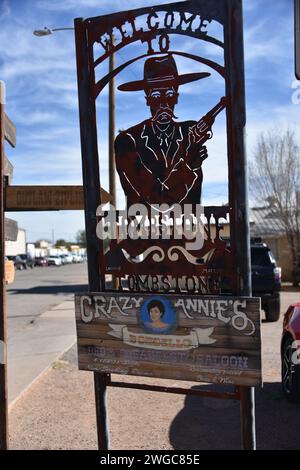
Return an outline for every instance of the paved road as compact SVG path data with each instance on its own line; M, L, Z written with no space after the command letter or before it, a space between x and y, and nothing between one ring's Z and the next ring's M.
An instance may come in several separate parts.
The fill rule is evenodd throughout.
M22 271L17 271L14 283L8 286L7 293L8 335L10 339L23 328L30 324L34 323L36 317L60 303L73 297L74 293L86 290L87 286L87 263L75 264L58 267L35 268Z
M8 287L7 296L8 332L8 388L9 402L11 403L63 352L75 342L74 293L86 290L87 274L86 263L59 267L37 268L17 272L15 282Z

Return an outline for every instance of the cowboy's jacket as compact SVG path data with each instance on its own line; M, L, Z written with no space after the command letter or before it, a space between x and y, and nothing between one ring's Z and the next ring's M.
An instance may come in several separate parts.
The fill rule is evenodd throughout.
M189 204L195 204L200 202L201 195L202 175L201 165L203 160L207 157L207 153L203 151L203 147L193 143L190 130L197 122L189 121L179 123L172 121L171 125L166 133L160 132L150 119L149 119L119 134L115 141L115 152L116 166L124 192L127 197L127 204L143 203L149 205L166 203L170 205L176 203Z

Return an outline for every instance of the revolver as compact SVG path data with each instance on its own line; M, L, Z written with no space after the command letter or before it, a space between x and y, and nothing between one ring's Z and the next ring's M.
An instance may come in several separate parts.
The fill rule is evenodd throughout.
M204 116L195 124L190 128L189 133L189 137L191 138L191 142L202 145L208 140L212 138L213 134L211 129L217 115L226 107L227 103L227 97L222 97L218 104L214 107Z

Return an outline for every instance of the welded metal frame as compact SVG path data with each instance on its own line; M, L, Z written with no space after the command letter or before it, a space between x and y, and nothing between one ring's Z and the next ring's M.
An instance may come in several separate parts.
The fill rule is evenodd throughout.
M226 96L231 101L227 109L227 139L229 163L228 168L231 239L231 247L235 270L237 276L233 288L233 295L251 296L250 244L247 193L247 173L244 137L246 119L245 114L245 99L242 0L194 0L174 4L160 5L152 9L167 11L177 10L194 13L219 21L224 27L225 70ZM137 10L99 17L86 19L75 19L75 32L80 120L83 179L85 198L85 220L86 224L89 286L89 292L105 290L105 267L102 242L96 237L96 209L101 204L99 188L100 184L95 101L100 91L113 76L109 74L103 82L97 85L95 79L93 51L91 45L99 33L99 24L104 21L106 25L114 24L117 18L120 23L137 15L149 13L150 8L142 8ZM111 381L110 374L94 373L97 419L97 425L99 449L106 450L109 444L109 436L107 426L106 394L108 386L122 387L173 393L191 394L191 390L179 389ZM219 398L240 399L242 444L243 449L255 449L255 426L254 389L250 387L238 387L238 392L218 394ZM192 391L193 395L214 397L211 392ZM114 51L108 49L107 57ZM120 66L113 75L124 67Z

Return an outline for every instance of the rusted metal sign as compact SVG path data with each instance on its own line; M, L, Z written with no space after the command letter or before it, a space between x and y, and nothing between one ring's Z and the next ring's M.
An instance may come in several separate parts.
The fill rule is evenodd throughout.
M261 383L260 362L260 313L258 299L250 300L251 288L250 253L244 142L245 113L242 10L240 0L193 0L150 7L91 18L75 20L76 49L86 225L88 256L89 288L94 293L82 308L89 310L90 300L98 317L89 326L77 304L77 324L79 344L79 366L103 373L95 376L97 411L105 410L105 389L109 381L104 374L116 371L113 362L113 349L116 362L120 362L119 373L163 377L214 382L228 381L241 387L244 447L254 448L251 389L242 387ZM99 194L95 190L100 184L98 149L96 101L107 84L117 76L119 80L119 101L130 94L140 112L136 120L133 112L119 125L123 130L115 137L115 162L120 184L127 203L124 208L104 208ZM212 346L196 344L191 353L183 353L186 372L179 366L171 366L179 357L178 350L169 351L167 360L165 351L157 353L152 332L141 324L141 305L147 305L147 295L158 297L161 304L168 305L178 320L175 331L156 332L156 341L173 345L174 336L191 337L193 328L216 328L221 333ZM178 302L214 301L216 295L227 304L226 311L231 319L233 314L230 305L244 295L247 309L243 311L255 326L255 333L247 337L211 319L204 319L197 315L188 320ZM224 151L224 166L228 167L228 204L219 207L204 205L202 186L205 177L205 161L215 158L208 140L218 138L222 124L227 138L227 147ZM236 348L251 361L251 373L227 374L218 367L210 375L199 356L221 353L222 345L228 358ZM143 303L129 309L129 317L119 324L118 303L120 299L139 299ZM185 109L185 119L180 120L180 105L187 85L192 92L197 111ZM108 57L122 49L123 62L106 75L102 75ZM136 341L144 341L145 356L154 358L161 354L162 365L141 360L141 348L128 343L131 332ZM106 414L98 418L98 437L105 449L107 434L104 429ZM113 300L112 319L104 306L97 306L96 298ZM121 72L134 67L136 78L127 82ZM223 235L223 222L230 224L230 244ZM205 107L197 101L205 89L208 99ZM132 359L132 367L125 364L125 357ZM140 97L145 103L143 117ZM126 342L119 336L125 332ZM161 316L160 324L167 320ZM253 349L247 347L252 341Z
M6 186L5 209L7 211L39 211L62 210L84 210L83 186ZM101 198L108 203L110 200L110 195L103 189L101 189Z
M76 311L79 363L81 369L101 372L134 375L225 384L246 385L261 384L260 329L259 321L260 299L249 298L166 295L152 295L99 293L91 294L76 295Z

